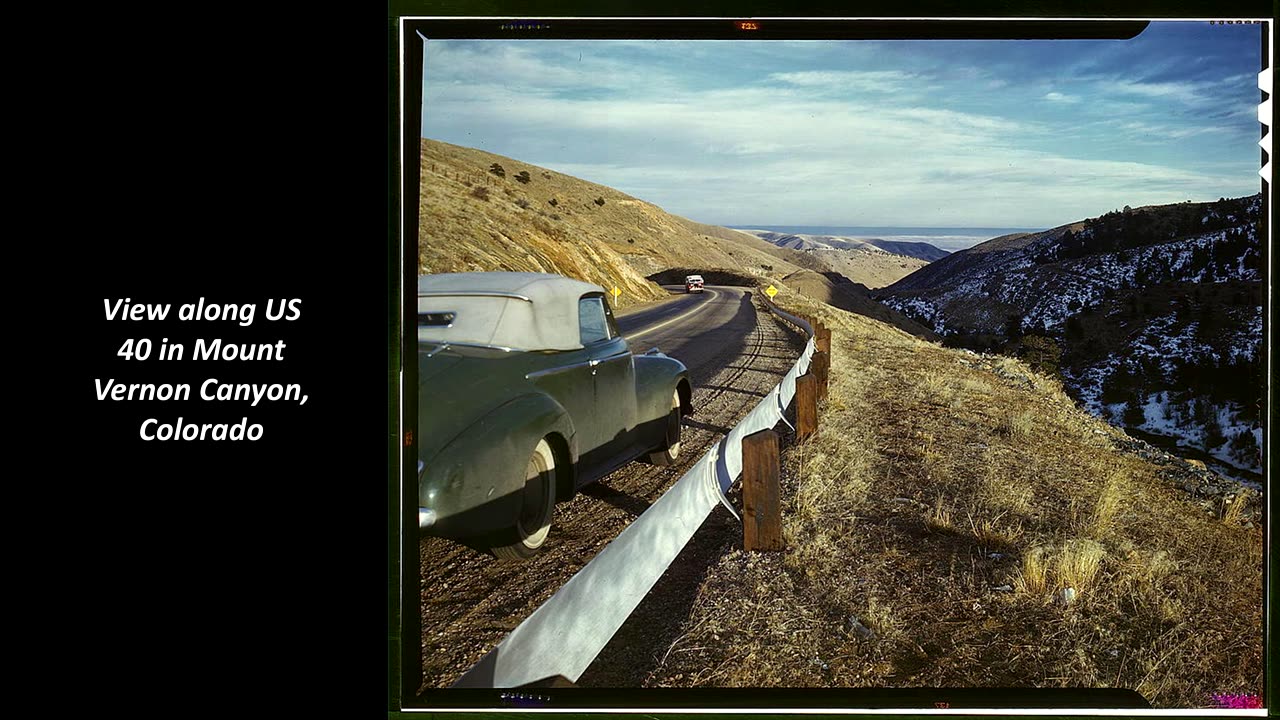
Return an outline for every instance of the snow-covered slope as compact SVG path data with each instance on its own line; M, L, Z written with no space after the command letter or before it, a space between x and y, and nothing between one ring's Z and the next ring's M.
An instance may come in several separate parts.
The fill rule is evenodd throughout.
M954 344L984 349L1011 349L1027 334L1043 335L1061 355L1062 378L1090 410L1123 425L1174 438L1252 472L1259 471L1261 375L1261 195L1209 203L1130 208L1044 232L998 238L941 259L875 294L875 298L928 326Z

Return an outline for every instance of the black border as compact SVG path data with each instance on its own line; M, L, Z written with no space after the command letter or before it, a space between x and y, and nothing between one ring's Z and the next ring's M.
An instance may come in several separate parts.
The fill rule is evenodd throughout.
M758 19L745 28L738 19L686 20L656 19L495 19L482 19L413 21L413 27L432 39L484 38L505 39L572 39L777 40L893 40L916 39L942 40L961 39L993 40L1076 39L1129 39L1139 34L1147 25L1146 21L1121 20L1101 21L1033 21L1009 20L997 22L973 20L832 20Z

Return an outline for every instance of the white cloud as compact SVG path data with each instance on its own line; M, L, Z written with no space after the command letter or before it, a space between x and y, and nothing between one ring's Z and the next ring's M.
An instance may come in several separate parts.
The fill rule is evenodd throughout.
M1231 127L1217 125L1174 126L1167 124L1153 123L1137 120L1124 121L1118 120L1110 120L1103 123L1112 126L1139 141L1153 143L1164 143L1175 140L1179 140L1200 135L1209 135L1228 134L1234 131Z
M688 164L673 158L643 166L630 163L557 165L556 169L621 189L675 213L706 222L783 224L805 218L804 224L866 225L1005 226L1046 227L1095 216L1124 204L1139 205L1203 199L1201 188L1213 187L1216 194L1242 195L1257 191L1256 182L1245 177L1200 173L1136 162L1079 159L1014 149L1002 154L970 153L961 148L904 154L901 149L877 157L869 153L860 160L844 153L825 157L759 159L748 163L717 165L692 173Z
M1096 81L1095 88L1103 94L1130 96L1172 102L1194 107L1203 107L1219 102L1214 92L1244 87L1253 79L1251 75L1237 75L1214 81L1190 81L1146 82L1115 78Z
M1200 92L1204 84L1188 82L1177 82L1147 83L1125 80L1114 80L1102 83L1103 89L1115 93L1136 95L1159 99L1171 99L1186 103L1197 102L1200 98Z
M602 53L567 54L560 44L541 51L536 45L468 45L428 53L423 128L427 136L476 147L608 185L692 219L718 223L977 226L1045 226L1096 215L1116 207L1256 193L1256 167L1237 172L1229 165L1183 164L1175 167L1162 148L1187 148L1186 138L1227 134L1229 120L1207 124L1208 83L1147 83L1113 78L1076 79L1057 90L1015 83L999 93L967 95L987 77L978 72L961 84L967 104L920 92L938 77L898 70L800 70L763 74L753 81L699 86L691 76ZM1071 104L1072 122L1061 126L1027 110L1042 103ZM1193 105L1190 123L1161 122L1149 108ZM767 45L780 61L798 50ZM1100 142L1123 150L1098 160ZM664 47L642 47L665 62Z
M1056 92L1050 92L1044 95L1043 99L1053 102L1060 103L1077 103L1081 100L1078 96L1067 95L1062 93Z
M835 71L825 70L776 73L769 74L768 79L797 86L844 92L852 91L892 93L922 89L926 79L911 73L899 71Z
M534 45L479 41L460 44L443 42L427 43L424 61L424 80L429 91L435 87L456 82L467 85L504 87L520 93L535 95L550 95L558 92L599 90L630 91L636 88L660 89L673 79L653 68L626 63L585 45L582 52L564 51L555 54L542 52Z

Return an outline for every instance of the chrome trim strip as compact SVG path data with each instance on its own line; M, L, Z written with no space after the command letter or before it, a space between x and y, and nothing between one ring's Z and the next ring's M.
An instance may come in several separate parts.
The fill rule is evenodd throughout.
M420 343L443 343L443 346L434 351L433 354L450 346L457 346L481 348L501 350L505 352L513 352L517 349L511 347L476 343L470 343L450 340L448 341L427 341L419 340Z
M506 352L513 352L517 349L511 347L478 343L472 343L453 341L449 341L450 345L493 349L497 349Z
M499 297L512 299L516 299L532 303L532 300L527 296L512 292L496 291L428 291L424 292L420 291L417 297Z

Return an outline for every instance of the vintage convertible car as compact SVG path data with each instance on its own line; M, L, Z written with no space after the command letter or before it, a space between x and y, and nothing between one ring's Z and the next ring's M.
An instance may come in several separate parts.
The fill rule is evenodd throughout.
M673 464L680 450L681 416L692 411L686 366L654 349L635 356L619 332L602 287L555 275L535 273L480 272L426 275L418 279L419 405L418 409L419 531L490 548L501 559L532 557L548 538L555 502L568 500L583 486L638 458L659 465Z

